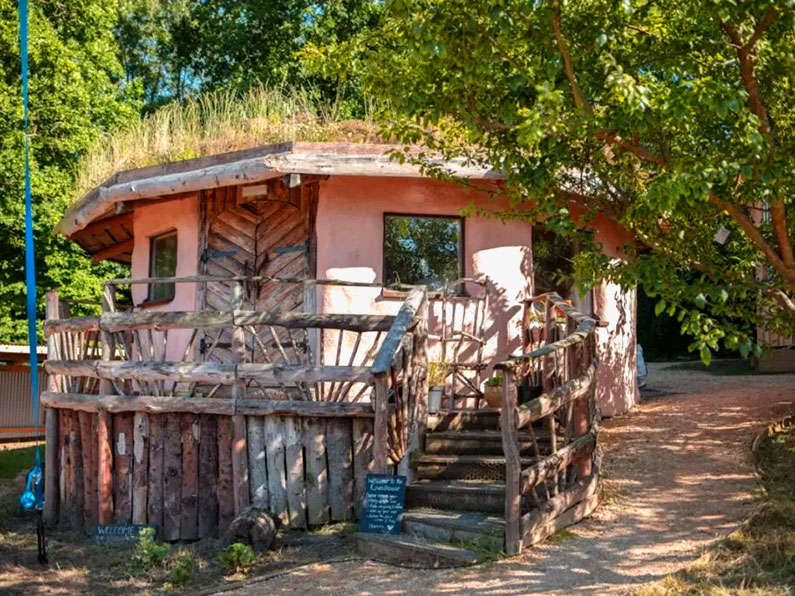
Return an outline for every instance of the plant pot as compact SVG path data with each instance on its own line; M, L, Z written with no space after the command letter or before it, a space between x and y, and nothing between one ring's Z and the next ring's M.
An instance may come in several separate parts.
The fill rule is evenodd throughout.
M490 386L486 385L484 388L483 397L489 408L501 409L502 405L502 398L503 386ZM517 387L515 385L510 389L516 396Z
M430 387L428 395L428 412L433 414L438 412L441 408L442 400L444 391L444 387Z

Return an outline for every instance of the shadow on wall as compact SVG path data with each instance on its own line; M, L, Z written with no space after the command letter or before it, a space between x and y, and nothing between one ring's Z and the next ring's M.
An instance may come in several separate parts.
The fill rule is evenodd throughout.
M600 363L597 379L597 400L603 417L610 417L625 413L638 403L639 391L637 383L636 342L635 318L636 310L636 290L624 291L617 285L604 282L593 289L594 301L594 312L602 321L607 322L607 328L599 328L597 332Z

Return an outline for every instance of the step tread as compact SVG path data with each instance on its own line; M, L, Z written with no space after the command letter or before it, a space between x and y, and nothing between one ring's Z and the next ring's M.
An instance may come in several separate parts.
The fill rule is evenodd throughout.
M448 415L464 414L467 415L480 415L489 416L500 415L501 410L496 408L456 408L452 409L440 409L437 415L443 416Z
M450 528L460 529L473 532L503 534L505 523L504 519L487 513L459 511L450 511L430 509L410 509L403 512L403 520Z
M483 465L505 465L505 457L497 455L459 454L446 454L424 453L413 458L411 463L420 465L425 464L449 464L456 463L460 464ZM520 460L523 465L532 465L538 462L536 458L523 457Z
M443 492L464 492L473 494L482 493L500 494L505 492L505 483L485 482L471 481L461 480L457 481L437 480L415 480L406 487L407 490L413 490Z
M468 440L475 441L479 440L486 441L502 441L502 432L499 430L484 430L455 430L429 431L426 435L426 439L449 440ZM518 434L519 440L531 442L533 437L526 431L520 431ZM540 439L545 438L545 435L541 435L537 434L535 438Z
M358 544L364 543L368 546L377 545L385 547L390 551L387 556L369 549L363 554L372 556L376 559L411 566L418 553L435 563L428 565L419 565L427 567L447 567L473 565L479 563L479 557L477 553L471 550L448 544L432 542L413 536L405 535L357 533L356 538ZM401 560L401 553L407 554L406 560Z

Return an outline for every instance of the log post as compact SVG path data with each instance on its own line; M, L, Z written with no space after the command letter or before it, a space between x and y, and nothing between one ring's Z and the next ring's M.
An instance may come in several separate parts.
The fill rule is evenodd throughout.
M240 325L233 325L232 329L231 348L232 359L234 364L237 365L245 361L245 351L246 349L244 328ZM232 287L232 307L233 311L241 311L243 303L243 290L240 283L235 283ZM232 390L233 399L237 400L245 398L245 383L238 376L236 367L235 374L235 381Z
M412 351L415 398L414 411L414 418L411 428L411 436L409 446L409 453L421 450L423 438L427 427L428 417L428 395L429 391L428 376L428 337L429 301L426 293L422 304L418 312L419 319L413 336L414 346Z
M518 443L518 430L516 424L517 392L511 390L513 386L513 371L507 366L503 371L502 401L501 418L502 440L506 466L505 495L505 550L508 555L515 555L521 553L523 547L521 529L521 493L520 489L521 473L521 464Z
M598 409L595 401L596 397L596 388L599 371L595 368L588 388L583 397L574 404L574 409L579 412L574 416L581 416L581 420L578 420L578 433L582 430L582 434L589 432L598 415ZM583 340L582 345L582 371L590 369L592 365L598 365L595 352L596 346L596 328L595 326ZM580 479L590 476L593 470L593 461L596 450L588 455L577 468Z
M575 400L572 405L572 436L570 440L574 440L588 433L589 429L588 414L588 406L587 401L591 398L588 390L583 396ZM575 379L582 375L586 368L588 345L588 340L586 336L581 343L567 348L570 355L570 378ZM591 474L591 457L589 453L574 465L574 470L577 479L583 479ZM576 347L581 347L582 358L577 359Z
M111 523L113 518L112 470L111 427L111 416L107 410L101 409L98 414L98 424L96 441L98 441L97 477L98 487L98 523L102 525Z
M232 418L232 429L233 433L232 442L232 463L234 506L235 515L238 515L249 506L250 502L247 448L247 433L245 416L241 415L234 415Z
M147 524L148 480L149 441L149 418L146 413L136 412L134 416L133 445L133 471L132 494L132 523L137 524Z
M375 412L374 423L373 472L379 474L386 474L388 470L388 419L387 396L387 379L386 375L379 375L374 378L374 401Z
M113 517L112 470L111 427L111 417L107 410L100 409L98 416L98 430L97 434L98 448L97 476L98 486L98 524L109 524ZM109 361L113 360L115 350L113 336L110 332L101 331L102 339L102 361ZM114 286L108 284L103 288L102 307L103 312L115 312ZM105 394L113 393L112 381L101 379L100 384L100 393Z
M247 445L247 428L245 416L235 413L232 417L232 466L235 515L239 515L250 504L248 460ZM234 364L238 365L245 360L245 332L243 326L235 325L232 330L231 351ZM234 402L245 397L245 382L239 377L236 365L235 372L235 379L232 389L232 397ZM242 310L243 295L241 283L235 283L232 287L232 307L234 311Z
M58 518L59 504L59 479L60 475L59 464L59 417L57 409L51 408L45 408L45 453L43 522L50 527L56 524ZM46 318L51 319L57 319L59 315L59 298L57 292L48 292L46 296ZM57 345L56 335L47 337L48 357L56 357ZM58 386L57 377L53 376L48 379L48 391L57 391Z

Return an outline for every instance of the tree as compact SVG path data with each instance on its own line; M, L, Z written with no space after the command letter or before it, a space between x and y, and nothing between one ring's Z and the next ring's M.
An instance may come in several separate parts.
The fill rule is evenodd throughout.
M659 297L656 311L676 315L705 361L721 342L748 355L754 347L754 327L762 316L768 325L787 333L795 332L795 262L792 243L795 224L795 38L793 2L694 0L391 0L381 30L326 50L322 57L357 64L369 92L390 102L390 131L406 142L422 142L435 151L496 165L507 173L507 187L514 199L513 215L540 221L561 234L577 234L600 213L619 221L636 239L624 247L625 262L615 262L593 245L576 256L578 280L587 285L603 274L630 287L642 282L648 294ZM580 246L588 242L588 234L580 233Z
M114 0L40 0L33 3L30 18L30 121L34 222L40 315L43 315L44 292L57 288L66 299L100 301L101 279L120 274L120 268L112 264L92 265L82 249L64 238L53 236L51 231L69 202L76 163L81 152L102 132L113 128L137 111L137 105L117 86L121 74L112 29L116 14ZM0 343L26 341L24 267L24 186L21 82L16 1L0 0L0 255Z
M354 102L346 108L352 112L361 111L362 94L355 84L305 69L300 54L303 49L321 44L339 43L374 28L378 24L383 4L378 0L331 0L324 2L305 0L206 0L122 0L119 5L119 17L116 33L128 82L142 85L147 109L172 100L182 100L201 91L221 89L243 91L260 84L313 88L326 99Z

